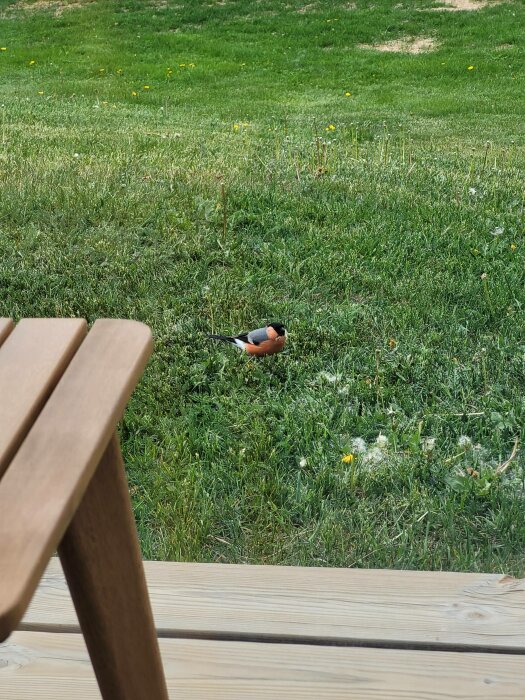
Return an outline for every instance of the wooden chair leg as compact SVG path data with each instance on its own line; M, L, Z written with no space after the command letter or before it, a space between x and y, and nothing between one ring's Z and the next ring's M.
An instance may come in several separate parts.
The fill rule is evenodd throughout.
M147 588L139 545L118 438L115 433L111 440L59 547L59 554L99 685L103 700L168 700L168 696Z

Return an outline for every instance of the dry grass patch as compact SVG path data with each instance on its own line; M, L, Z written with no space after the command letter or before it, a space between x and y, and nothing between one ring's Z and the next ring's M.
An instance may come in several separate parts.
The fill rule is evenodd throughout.
M75 10L93 2L95 0L17 0L19 1L7 7L5 12L16 11L34 12L43 11L53 11L53 14L57 17L61 16L64 11Z
M492 6L500 4L506 0L439 0L440 6L431 8L431 11L447 11L451 12L462 11L476 11L488 6Z
M402 39L394 40L378 44L359 44L358 48L385 52L417 54L426 53L435 50L439 44L435 39L428 37L407 37Z
M305 14L310 12L316 9L316 4L314 3L310 3L298 9L297 12L300 14Z

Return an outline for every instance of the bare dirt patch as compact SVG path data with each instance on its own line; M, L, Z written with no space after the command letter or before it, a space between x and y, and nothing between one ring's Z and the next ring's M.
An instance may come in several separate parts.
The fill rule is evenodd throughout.
M389 41L379 44L361 44L357 46L359 48L384 52L419 54L429 52L435 50L439 44L435 39L428 37L407 37L402 39Z
M14 11L36 12L41 11L52 11L56 18L60 16L66 11L78 9L94 1L92 0L31 0L20 0L7 7L5 11L7 13Z
M440 6L429 8L433 11L447 11L451 12L462 11L476 11L488 6L492 6L500 4L506 0L439 0Z

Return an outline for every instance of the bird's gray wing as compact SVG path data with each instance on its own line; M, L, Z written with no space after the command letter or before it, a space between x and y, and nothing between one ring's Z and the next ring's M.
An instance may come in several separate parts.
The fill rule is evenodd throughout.
M266 327L252 330L247 334L248 342L257 345L269 339L268 333Z

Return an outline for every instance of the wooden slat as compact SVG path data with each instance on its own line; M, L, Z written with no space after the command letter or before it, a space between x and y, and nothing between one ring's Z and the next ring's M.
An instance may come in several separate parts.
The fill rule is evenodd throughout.
M144 367L152 347L150 330L142 324L126 321L98 320L73 359L12 461L0 484L0 639L4 639L16 627L28 604L49 559L62 537L74 513Z
M83 339L86 331L86 322L81 319L23 319L0 347L0 479L9 462ZM2 334L2 327L0 323L0 339ZM4 333L9 328L4 324Z
M187 700L337 700L522 700L525 696L525 665L519 656L327 647L190 640L161 639L160 644L171 699ZM81 635L17 632L0 650L0 697L21 700L69 700L73 698L101 700Z
M11 319L4 318L0 318L0 346L12 330L14 325Z
M472 574L437 572L390 571L154 562L145 562L145 570L159 636L172 636L299 641L315 643L360 644L402 647L412 645L422 648L457 648L525 652L525 581L493 574ZM58 560L52 559L22 624L22 629L78 631L78 623Z

